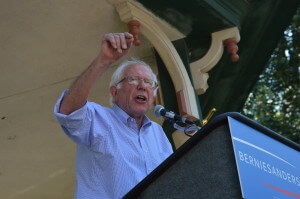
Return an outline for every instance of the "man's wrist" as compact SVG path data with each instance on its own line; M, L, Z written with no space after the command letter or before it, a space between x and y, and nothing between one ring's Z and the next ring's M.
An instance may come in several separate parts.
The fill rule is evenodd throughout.
M107 68L115 62L111 60L108 60L97 57L94 62L97 67L105 69Z

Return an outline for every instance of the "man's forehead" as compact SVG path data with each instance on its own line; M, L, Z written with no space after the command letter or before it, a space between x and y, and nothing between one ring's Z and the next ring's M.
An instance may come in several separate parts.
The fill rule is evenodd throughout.
M152 76L152 72L151 69L147 68L149 67L143 64L137 63L136 64L132 64L127 67L124 72L125 74L132 73L138 73L142 72L143 74L147 73L151 76Z

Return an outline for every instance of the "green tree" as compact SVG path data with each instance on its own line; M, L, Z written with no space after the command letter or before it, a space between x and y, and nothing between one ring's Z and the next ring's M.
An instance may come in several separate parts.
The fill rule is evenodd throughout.
M279 42L276 48L270 58L264 72L260 76L259 80L251 93L250 93L243 109L243 114L255 120L259 123L265 126L295 142L300 143L300 89L299 91L300 79L299 73L300 67L300 10L299 8L293 18L291 25L285 30L283 38Z

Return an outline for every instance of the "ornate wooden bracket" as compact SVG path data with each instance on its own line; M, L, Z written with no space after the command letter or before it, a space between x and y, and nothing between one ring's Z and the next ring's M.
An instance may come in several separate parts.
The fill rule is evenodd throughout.
M141 41L139 39L140 31L141 33L139 26L140 28L140 22L136 20L132 20L127 23L129 30L129 32L133 35L134 39L133 43L135 46L139 46L141 43Z
M237 27L227 29L212 33L212 40L211 45L208 51L205 56L198 60L190 64L191 72L194 85L197 94L199 95L204 93L208 87L207 81L208 77L208 71L212 69L218 62L222 56L224 50L224 46L227 46L227 52L231 54L231 61L238 61L239 57L236 53L237 53L238 49L237 43L239 42L240 38L239 31Z

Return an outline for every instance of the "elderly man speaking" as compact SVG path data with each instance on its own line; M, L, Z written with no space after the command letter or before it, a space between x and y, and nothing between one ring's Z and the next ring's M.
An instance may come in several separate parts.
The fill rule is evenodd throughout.
M55 115L65 133L69 137L75 142L77 147L76 158L76 183L75 198L80 199L112 199L121 198L132 188L145 177L172 153L172 148L160 125L150 120L145 114L151 107L155 97L157 88L157 81L155 75L147 64L141 61L126 61L119 66L112 76L109 91L114 105L113 108L108 108L92 102L87 101L89 93L96 81L105 71L110 66L116 61L128 53L134 39L130 33L111 33L105 35L102 40L101 49L99 54L90 65L79 77L68 90L65 91L57 102L54 109Z

